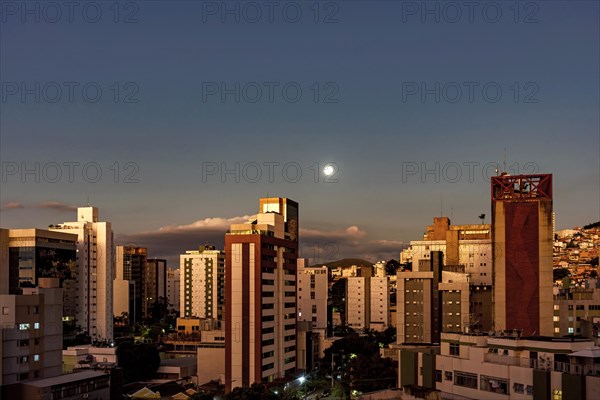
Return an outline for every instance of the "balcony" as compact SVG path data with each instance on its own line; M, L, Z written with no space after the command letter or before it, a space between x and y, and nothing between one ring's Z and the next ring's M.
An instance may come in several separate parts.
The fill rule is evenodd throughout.
M503 365L511 365L523 367L527 367L527 368L531 367L531 363L530 359L526 358L517 357L509 356L505 356L493 353L484 354L484 361L486 362Z
M585 375L600 376L600 364L573 364L564 362L560 362L554 361L554 371L566 373L574 375Z

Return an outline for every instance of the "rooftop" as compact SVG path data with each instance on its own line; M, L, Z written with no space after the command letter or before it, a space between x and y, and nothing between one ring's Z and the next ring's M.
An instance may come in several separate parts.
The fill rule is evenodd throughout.
M48 387L60 385L83 380L96 378L104 376L108 377L108 375L103 372L93 371L86 370L86 371L77 372L69 374L66 374L54 377L34 380L25 382L22 384L39 387Z

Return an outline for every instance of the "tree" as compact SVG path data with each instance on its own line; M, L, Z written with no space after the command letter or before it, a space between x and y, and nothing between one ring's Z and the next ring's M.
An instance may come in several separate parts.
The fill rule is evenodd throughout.
M119 344L117 351L118 362L119 366L123 368L124 379L125 383L133 382L151 379L160 365L160 358L158 350L156 346L143 343L139 344L135 344L130 341L126 341Z
M590 265L593 266L597 266L595 267L599 266L599 257L595 257L590 260Z
M361 354L351 360L350 365L350 377L353 389L363 392L367 392L380 390L388 388L396 387L397 379L397 364L391 358L383 358L378 354Z
M597 278L598 276L598 272L596 270L592 270L590 273L590 277L593 278Z
M570 275L570 273L568 269L566 268L557 268L553 270L553 277L554 281L558 281Z
M385 267L387 276L388 275L394 275L397 273L398 267L399 269L401 265L400 264L397 260L392 259L387 262Z
M213 400L214 398L214 396L202 391L198 391L191 396L190 397L191 400Z
M166 322L170 313L169 310L170 305L167 297L159 297L155 302L151 304L150 309L150 323L157 323Z
M274 393L269 390L264 384L259 383L255 383L248 387L237 387L225 396L225 400L278 400L278 396Z
M324 356L321 362L321 373L330 373L341 378L338 382L340 386L339 390L345 393L351 388L363 391L372 391L395 386L397 373L395 364L392 360L382 358L379 354L380 348L394 342L396 330L392 327L382 332L367 330L363 336L353 333L349 334L343 338L336 341L324 352ZM332 369L332 358L334 364Z
M340 279L332 285L331 290L332 307L340 311L340 315L342 323L342 325L345 325L346 318L345 313L345 296L347 281L346 279Z

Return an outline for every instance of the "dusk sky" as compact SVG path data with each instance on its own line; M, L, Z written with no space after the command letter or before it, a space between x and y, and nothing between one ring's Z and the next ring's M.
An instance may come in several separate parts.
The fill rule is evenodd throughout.
M397 258L403 244L420 239L426 226L442 212L456 224L477 223L482 212L490 223L490 179L496 165L510 173L553 173L557 230L600 221L600 7L598 1L478 2L471 11L463 2L344 1L332 2L297 1L268 3L171 1L121 2L116 9L113 1L79 2L73 10L44 8L44 2L1 1L0 39L1 110L0 115L0 153L2 168L0 225L4 228L39 227L75 220L74 207L91 204L100 208L100 219L112 222L118 244L148 245L150 255L176 260L178 254L209 241L221 246L228 225L258 211L259 197L288 197L300 203L301 254L318 262L352 256L372 260ZM24 4L39 8L39 16L25 13ZM329 162L335 170L329 178L321 171ZM238 162L240 172L221 175L223 167L234 171ZM37 162L39 173L22 174L24 168L35 170Z

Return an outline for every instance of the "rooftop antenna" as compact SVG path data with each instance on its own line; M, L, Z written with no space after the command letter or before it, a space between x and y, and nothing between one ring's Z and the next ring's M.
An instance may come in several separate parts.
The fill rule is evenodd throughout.
M503 172L507 172L506 167L506 147L504 147L504 155L503 168Z
M90 205L89 200L89 193L87 196L87 207L91 206Z
M440 217L443 217L443 194L441 191L440 196Z
M485 224L485 216L487 216L483 213L479 215L479 219L483 220L482 221L482 224Z

